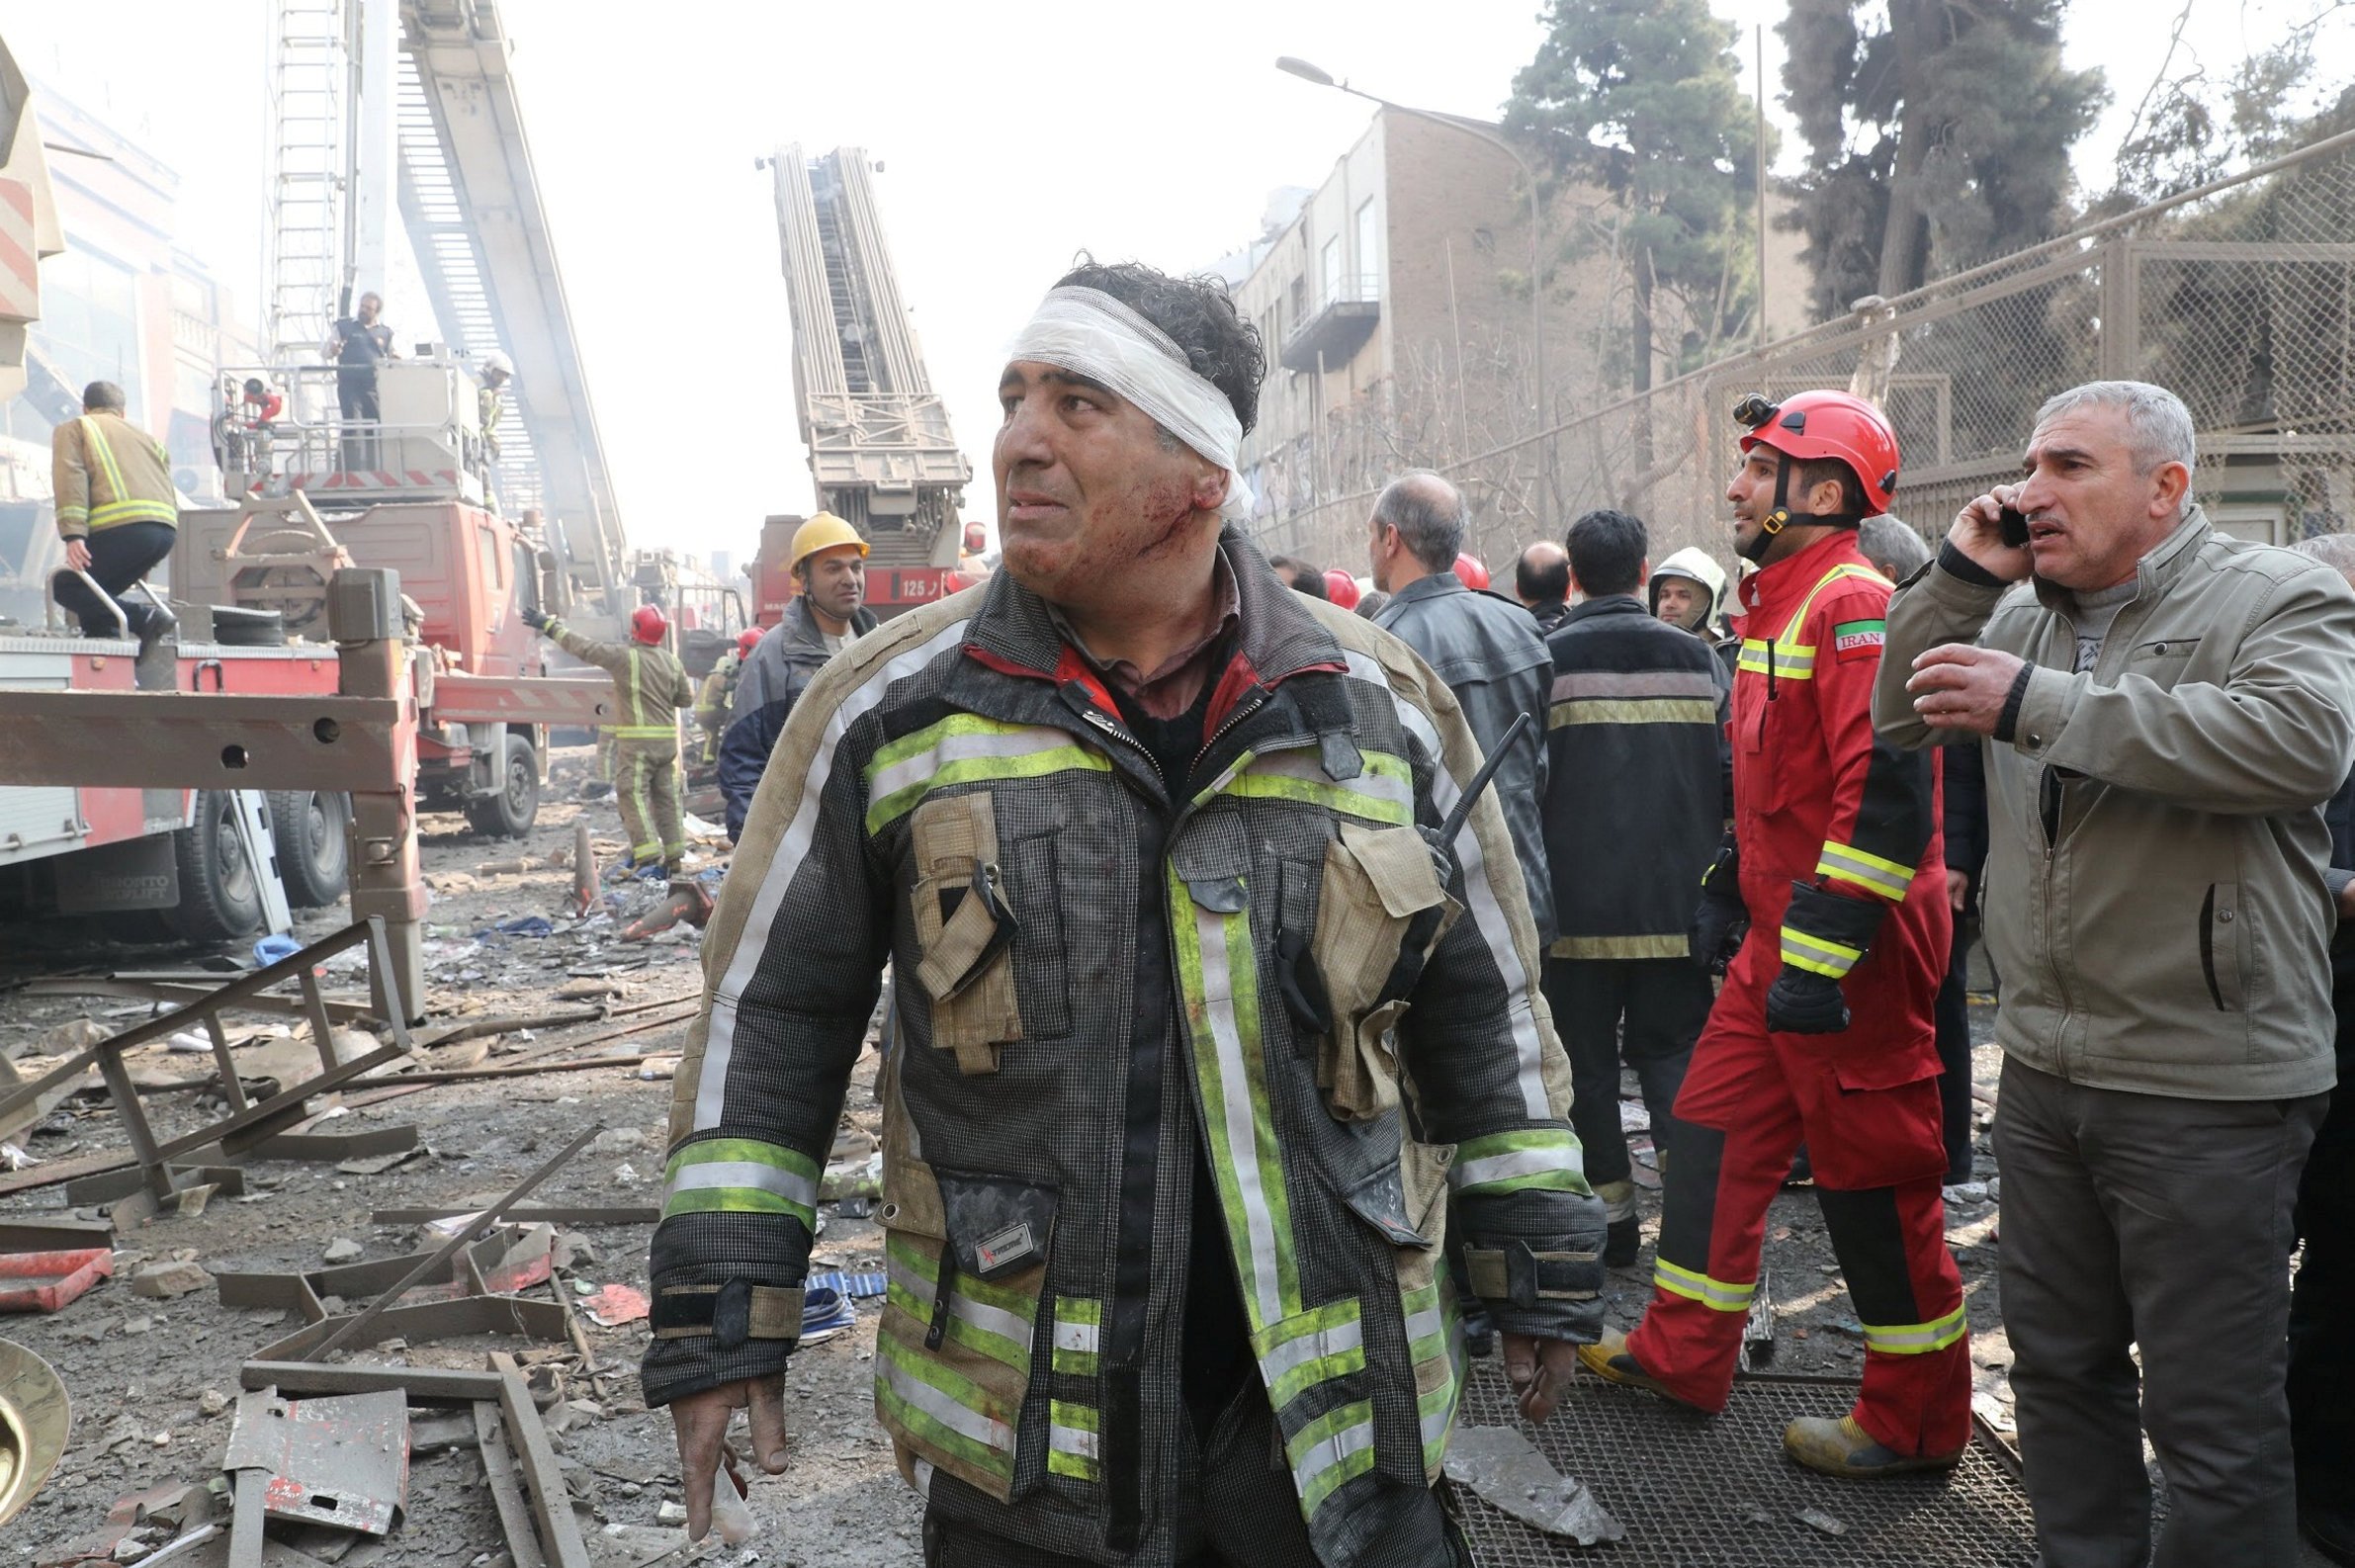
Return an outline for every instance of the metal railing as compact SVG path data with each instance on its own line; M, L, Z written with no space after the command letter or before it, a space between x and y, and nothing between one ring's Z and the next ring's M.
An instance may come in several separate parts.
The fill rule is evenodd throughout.
M2242 528L2286 541L2347 529L2355 515L2355 131L2162 202L2119 216L1628 395L1590 395L1591 408L1549 428L1508 431L1479 451L1450 450L1418 437L1403 387L1328 414L1318 451L1271 455L1264 465L1258 533L1266 548L1317 559L1353 562L1369 502L1389 473L1426 466L1455 478L1474 507L1469 545L1493 564L1601 505L1634 510L1650 523L1654 560L1688 545L1730 556L1723 486L1736 455L1730 409L1741 393L1861 385L1889 414L1904 454L1897 509L1933 537L1969 497L2018 465L2040 403L2090 379L2139 379L2167 386L2186 400L2200 435L2196 492L2236 512ZM1549 463L1563 497L1551 508L1540 499Z

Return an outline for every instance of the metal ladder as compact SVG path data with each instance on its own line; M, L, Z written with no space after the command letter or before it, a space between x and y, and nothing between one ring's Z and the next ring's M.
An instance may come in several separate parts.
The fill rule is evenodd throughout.
M356 17L342 0L278 0L273 16L270 82L271 179L269 194L271 234L265 290L266 337L273 358L282 363L315 356L335 316L347 192L345 188Z
M816 192L816 218L847 389L855 394L873 391L873 379L865 360L863 320L853 297L838 216L835 209L836 190L821 189Z

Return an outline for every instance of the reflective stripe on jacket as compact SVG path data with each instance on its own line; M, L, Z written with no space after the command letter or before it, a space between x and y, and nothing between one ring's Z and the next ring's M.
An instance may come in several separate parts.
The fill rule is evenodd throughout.
M616 740L677 739L677 714L695 699L692 683L679 660L664 648L629 642L603 642L582 636L552 620L546 625L545 634L567 653L612 674L619 706L616 723L603 728Z
M52 436L52 475L55 517L60 536L70 539L131 522L157 522L177 526L178 511L168 453L155 439L110 410L86 415L57 426Z
M804 1281L823 1167L888 958L900 1023L883 1082L887 1298L877 1341L875 1403L910 1475L956 1492L1010 1540L1098 1560L1166 1565L1182 1493L1182 1307L1193 1224L1219 1224L1295 1496L1327 1564L1373 1558L1383 1489L1430 1485L1454 1421L1462 1365L1456 1308L1439 1253L1451 1189L1472 1258L1493 1260L1491 1310L1506 1330L1590 1339L1600 1328L1600 1215L1567 1123L1568 1070L1534 984L1538 953L1499 807L1479 801L1444 888L1416 825L1437 826L1479 759L1469 733L1425 665L1366 622L1284 590L1254 546L1228 533L1242 630L1205 721L1211 739L1186 781L1168 782L1040 600L1008 575L894 620L829 662L795 704L757 794L705 949L709 992L674 1087L666 1194L650 1263L658 1319L736 1281L789 1291ZM642 1373L650 1403L780 1368L791 1342L688 1332L654 1340ZM1189 1152L1205 1148L1219 1214L1194 1211ZM1412 1080L1420 1126L1408 1134L1399 1074Z

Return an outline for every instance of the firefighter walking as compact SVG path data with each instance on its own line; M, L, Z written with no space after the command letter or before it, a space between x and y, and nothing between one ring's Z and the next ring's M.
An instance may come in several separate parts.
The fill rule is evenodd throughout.
M1590 1370L1714 1414L1726 1405L1758 1277L1765 1213L1800 1143L1809 1148L1820 1203L1867 1344L1863 1390L1850 1414L1791 1422L1784 1445L1795 1460L1832 1475L1870 1477L1953 1465L1968 1441L1970 1375L1961 1279L1944 1238L1943 1144L1932 1010L1951 940L1933 760L1876 740L1870 712L1891 585L1865 563L1855 536L1863 517L1888 510L1899 459L1894 435L1876 408L1843 392L1808 392L1776 406L1754 395L1737 408L1744 462L1729 485L1737 549L1762 568L1740 587L1742 641L1733 698L1734 828L1705 881L1692 956L1707 964L1750 922L1677 1098L1653 1299L1636 1333L1581 1349Z
M694 700L693 686L678 658L664 647L669 627L659 608L644 604L632 613L629 643L603 642L584 637L538 611L526 611L524 619L569 654L612 674L619 710L616 723L606 730L614 741L616 800L631 842L628 869L635 871L658 864L670 872L677 872L687 850L679 795L678 712Z

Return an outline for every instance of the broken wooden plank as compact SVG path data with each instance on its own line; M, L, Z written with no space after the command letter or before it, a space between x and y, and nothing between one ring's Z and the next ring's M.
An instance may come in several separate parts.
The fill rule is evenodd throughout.
M490 1367L502 1379L499 1407L515 1454L544 1551L555 1568L590 1568L590 1560L575 1519L564 1478L528 1386L513 1357L494 1350L489 1356Z
M452 1405L498 1399L500 1380L495 1373L407 1366L332 1365L302 1361L255 1360L246 1361L240 1369L240 1386L252 1391L276 1386L284 1395L330 1396L401 1389L413 1404Z

